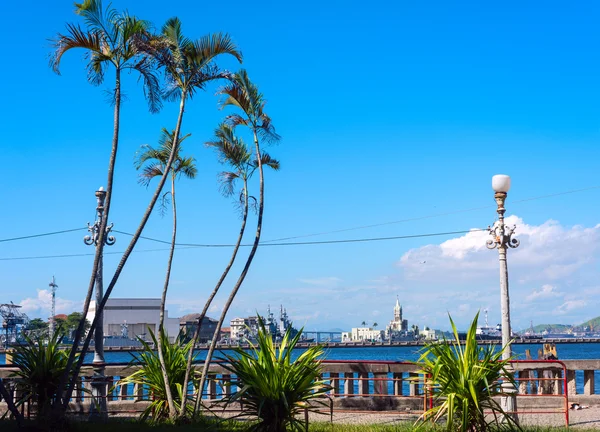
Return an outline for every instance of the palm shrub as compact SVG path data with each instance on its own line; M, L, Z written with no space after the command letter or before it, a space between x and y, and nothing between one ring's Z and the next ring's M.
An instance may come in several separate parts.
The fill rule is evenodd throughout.
M65 372L70 351L60 349L60 342L65 335L58 330L47 342L41 335L25 336L25 344L16 346L13 356L13 364L19 369L12 375L20 378L22 387L24 391L22 398L16 404L21 404L31 398L37 407L38 418L44 418L49 415L52 401L55 399L61 378Z
M169 409L165 381L163 377L159 355L148 342L138 338L143 345L144 350L138 354L134 354L131 364L140 367L130 375L118 381L116 385L135 384L143 386L150 394L151 404L141 413L141 420L151 419L154 423L169 419ZM174 404L178 411L181 407L181 403L183 391L183 383L186 369L187 353L194 348L191 342L185 343L180 334L174 343L170 342L165 332L159 332L162 340L160 346L154 332L149 329L150 336L155 347L161 346L166 371ZM195 375L192 382L197 383ZM190 405L187 409L191 410L194 408Z
M425 375L429 392L434 396L434 406L430 409L418 420L423 424L425 419L436 421L446 417L446 430L471 431L482 431L502 429L513 430L520 429L511 416L505 413L495 398L503 395L501 388L501 379L507 379L515 386L514 377L508 371L509 360L502 360L502 353L506 347L499 349L492 345L479 346L476 336L476 330L479 312L469 327L464 344L460 341L456 326L450 317L454 340L437 342L426 345L418 361L421 368L420 373Z
M313 346L304 351L296 360L292 362L292 352L299 340L302 330L293 338L288 328L278 348L273 342L272 336L265 329L263 320L259 317L259 331L256 345L251 343L248 351L236 347L233 355L226 355L222 358L225 362L222 366L237 377L229 385L236 385L238 390L226 399L227 404L240 402L242 411L241 415L250 415L258 417L258 422L252 426L251 430L265 432L281 432L287 430L304 431L305 425L297 417L305 409L314 410L310 403L325 404L320 399L331 387L319 378L322 368L320 360L324 353L323 346Z

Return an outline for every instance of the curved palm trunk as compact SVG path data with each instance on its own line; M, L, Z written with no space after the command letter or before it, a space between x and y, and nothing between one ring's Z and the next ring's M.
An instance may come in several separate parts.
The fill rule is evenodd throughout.
M100 224L100 230L98 244L96 248L91 277L89 283L82 314L82 318L75 332L72 347L68 359L65 371L61 378L56 396L60 403L60 396L69 380L74 384L76 380L77 374L69 376L72 365L79 346L82 335L84 331L87 314L89 310L89 306L93 293L95 283L103 252L106 229L111 204L114 174L114 170L117 156L120 126L121 85L120 76L120 69L116 68L115 96L115 102L113 118L113 130L112 147L109 161L107 177L107 183L104 214ZM96 328L93 324L88 332L89 337L93 333ZM98 305L96 305L96 316L101 316L102 312L98 310ZM95 317L94 322L97 321Z
M227 276L236 259L237 254L244 235L248 213L248 198L247 181L244 181L244 207L241 228L229 262L212 292L209 297L198 319L197 326L193 336L193 347L197 343L200 334L202 322L207 313L210 306L213 300ZM179 418L183 418L186 413L185 407L187 402L187 389L191 373L193 358L193 348L188 354L186 370L183 388L184 388L181 406L179 414ZM218 338L219 333L215 332L213 339ZM201 389L199 392L199 397L201 397Z
M156 189L137 229L123 255L107 288L102 301L96 308L97 312L91 324L91 328L95 328L98 316L102 313L106 303L115 286L126 263L142 233L165 184L167 177L163 175ZM165 168L165 172L169 172L175 159L178 149L179 135L185 107L186 93L182 93L179 113L174 135L174 142L173 149ZM64 413L67 408L82 364L85 356L80 355L73 369L71 379L62 400L61 407ZM87 335L81 350L83 354L87 351L91 338L92 332L90 331ZM62 392L57 392L57 395L62 395ZM71 364L72 360L70 356Z
M229 296L222 312L215 331L215 335L219 334L227 312L248 272L258 247L261 235L262 224L264 205L264 182L262 160L259 143L257 135L256 128L254 128L253 133L256 152L257 166L259 173L260 188L259 197L259 204L257 226L255 237L252 248L248 257L245 265L236 283ZM202 391L206 381L208 371L217 341L217 337L214 337L209 348L205 361L198 391L198 395L195 406L196 413L199 409Z
M14 403L13 396L8 391L2 379L0 379L0 396L5 402L7 406L8 410L14 417L19 428L23 427L24 420L24 416L18 409Z
M177 226L176 199L175 194L175 175L171 172L171 195L172 201L173 223L172 239L164 284L161 300L160 311L159 336L157 339L157 345L158 355L166 393L169 410L169 418L174 419L177 414L172 394L164 356L161 333L165 332L164 325L164 315L166 302L166 298L169 284L173 258L176 240ZM167 175L166 172L162 175Z

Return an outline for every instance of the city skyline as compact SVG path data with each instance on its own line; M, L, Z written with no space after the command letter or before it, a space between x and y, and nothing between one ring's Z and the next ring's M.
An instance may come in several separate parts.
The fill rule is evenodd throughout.
M161 25L169 16L181 15L186 33L195 38L214 31L228 31L244 52L244 66L268 99L269 113L283 141L267 151L281 161L281 172L268 172L263 241L282 239L276 243L405 237L364 242L261 247L228 317L245 316L272 304L286 304L294 323L312 328L350 328L365 320L386 323L397 294L411 323L448 329L448 311L463 329L479 309L488 309L491 323L501 322L497 254L485 248L488 233L482 231L496 219L491 180L493 174L510 174L514 182L506 202L507 222L516 224L520 248L508 252L513 328L518 331L534 323L580 323L598 315L600 240L598 161L600 157L599 57L595 55L600 37L595 21L600 6L593 4L566 9L558 2L494 5L437 3L436 7L379 3L367 9L310 2L297 6L276 4L265 10L247 10L224 21L219 7L185 2L166 6L151 0L141 5L119 0L112 4ZM51 236L0 242L1 303L20 303L31 317L48 317L49 283L53 275L57 278L57 313L79 310L89 282L93 251L83 243L86 222L94 221L95 190L106 185L106 171L112 131L112 108L105 100L109 83L97 88L88 84L82 59L77 53L64 58L59 77L47 65L51 39L69 22L79 22L70 2L37 5L30 13L31 29L23 34L17 21L7 22L8 34L19 34L31 64L19 72L19 80L37 85L19 89L7 55L0 76L8 108L2 121L22 137L16 145L6 132L3 140L6 157L1 240L77 228L82 230ZM218 108L214 85L191 102L181 132L191 133L184 150L198 160L198 179L178 184L179 242L213 245L234 244L240 220L232 201L220 196L215 176L223 169L211 151L203 147L224 115ZM133 159L142 144L155 145L162 127L173 128L177 106L167 103L159 115L148 114L137 79L126 75L121 138L110 219L118 242L105 250L105 278L110 278L151 193L139 185ZM177 316L200 311L229 257L230 248L178 248L166 306ZM168 246L141 239L111 297L160 297ZM169 241L171 218L153 214L143 236ZM233 281L228 279L208 314L217 316ZM14 4L0 4L3 17L19 13ZM236 63L225 61L222 66L236 70ZM429 237L425 234L465 232Z

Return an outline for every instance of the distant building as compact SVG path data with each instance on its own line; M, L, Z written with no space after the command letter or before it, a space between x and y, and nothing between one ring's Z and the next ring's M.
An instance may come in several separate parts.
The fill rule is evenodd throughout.
M420 337L425 340L437 340L437 338L435 330L431 329L430 328L426 326L424 329L419 332Z
M378 330L368 327L361 327L357 328L352 328L351 332L342 332L342 342L349 342L374 341L378 342L383 340L384 334L384 330Z
M122 325L127 323L127 333L130 338L135 338L139 336L146 340L150 340L149 329L156 335L160 320L160 299L122 298L109 298L104 308L104 315L103 328L104 336L116 336L120 337L122 334ZM177 318L169 318L168 311L165 309L165 329L171 341L175 340L179 332L179 326L180 320ZM87 317L91 324L94 318L96 310L96 301L91 301Z
M244 318L235 318L230 321L230 340L236 342L242 340L247 332L246 326Z
M197 327L198 319L201 315L198 313L191 313L193 314L188 314L180 318L180 328L182 333L189 340L194 337ZM205 316L203 319L198 340L199 343L206 343L212 341L217 326L218 320Z
M385 335L386 339L391 341L395 340L404 339L411 336L408 335L408 321L403 318L402 306L400 305L398 297L394 309L394 317L392 321L388 324L386 328Z

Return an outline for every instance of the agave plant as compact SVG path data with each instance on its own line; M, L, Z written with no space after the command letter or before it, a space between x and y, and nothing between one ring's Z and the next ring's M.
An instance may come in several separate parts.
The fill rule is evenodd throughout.
M16 404L20 404L30 398L37 406L38 417L43 418L49 414L52 402L55 398L61 378L66 369L69 351L59 349L60 342L65 334L56 331L47 342L41 335L33 336L24 335L25 344L16 346L13 358L13 364L19 368L13 375L20 378L22 387L24 391L22 398Z
M141 415L142 421L150 418L154 422L164 421L169 418L169 408L159 355L147 342L139 339L145 349L140 354L134 355L131 364L139 367L134 373L118 381L116 385L131 384L137 384L145 387L151 396L151 402ZM193 349L192 342L184 343L181 334L174 343L170 342L165 332L160 332L162 351L171 391L176 409L180 410L183 391L183 386L188 352ZM159 346L156 335L149 329L150 336L155 347ZM189 405L190 413L194 406ZM192 382L197 383L196 376Z
M256 345L250 343L250 350L246 351L240 348L236 348L233 355L225 355L221 360L226 361L222 366L237 377L229 385L236 385L238 390L226 399L227 404L240 402L242 411L241 415L250 415L258 417L258 422L252 426L251 430L266 432L282 432L287 430L304 431L306 427L298 417L305 409L312 410L319 404L325 404L320 399L331 387L319 378L322 368L319 360L324 353L322 346L313 346L304 351L296 360L292 362L292 352L299 340L302 330L293 338L288 328L279 346L275 346L272 337L265 329L263 320L259 317L259 331Z
M501 350L489 345L478 346L476 332L479 312L471 324L463 345L451 316L450 319L454 340L426 345L418 361L422 374L429 377L427 381L429 389L434 398L434 407L427 411L419 420L423 426L425 418L437 421L445 417L446 421L446 430L473 431L486 431L492 429L521 430L512 417L505 412L495 398L503 395L501 388L501 379L507 379L515 386L514 377L508 371L509 360L501 360L505 346Z

